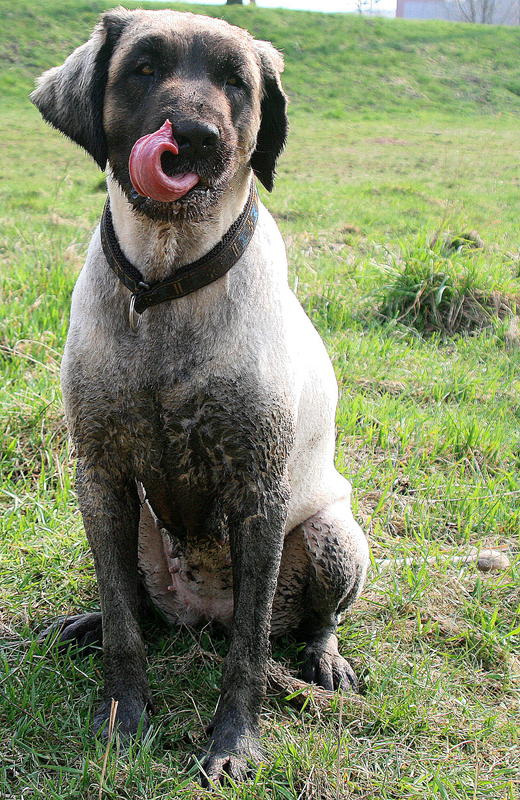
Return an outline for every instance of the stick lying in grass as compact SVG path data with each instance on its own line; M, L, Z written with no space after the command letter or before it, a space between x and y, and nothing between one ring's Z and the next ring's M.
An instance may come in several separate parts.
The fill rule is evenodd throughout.
M470 563L476 563L478 569L483 572L504 570L510 566L510 561L506 554L499 549L490 549L488 548L480 550L478 548L472 547L466 554L462 555L447 556L444 560L442 554L438 556L431 556L424 559L413 557L397 558L375 559L376 564L381 571L390 567L395 567L436 563L440 559L455 563L465 564Z
M299 709L306 707L319 710L329 708L332 699L336 696L336 692L326 690L316 685L308 683L300 679L285 665L270 659L267 668L267 694L282 696L286 702ZM353 692L348 693L349 702L364 704L363 698Z

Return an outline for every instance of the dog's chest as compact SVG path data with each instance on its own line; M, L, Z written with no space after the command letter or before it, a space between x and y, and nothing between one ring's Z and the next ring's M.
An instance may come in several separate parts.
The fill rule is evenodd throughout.
M279 435L272 425L268 431L262 423L265 412L265 402L258 394L244 388L242 392L230 382L221 381L197 391L180 403L174 389L158 391L149 423L149 435L142 436L142 429L138 426L132 454L135 476L145 486L151 505L166 527L182 539L187 534L203 536L209 533L217 539L221 538L226 527L225 516L236 506L247 487L256 482L258 472L266 468L273 445L272 437Z
M191 624L215 618L227 624L232 616L232 580L229 544L229 516L240 491L240 478L251 442L239 433L252 413L248 407L240 409L227 391L198 391L180 403L176 391L162 389L155 394L154 409L149 414L150 441L143 441L138 432L133 449L134 474L143 487L154 523L140 532L140 564L148 590L156 603L167 615L181 622ZM235 424L239 414L242 422Z
M283 405L254 376L239 373L235 375L207 377L192 383L159 381L146 385L122 380L114 390L105 382L80 381L68 391L67 414L80 459L88 465L100 465L117 479L120 471L142 483L155 512L166 528L182 538L187 532L200 537L208 532L208 527L218 535L223 525L222 514L239 508L246 495L262 491L265 474L280 468L288 449L286 415Z

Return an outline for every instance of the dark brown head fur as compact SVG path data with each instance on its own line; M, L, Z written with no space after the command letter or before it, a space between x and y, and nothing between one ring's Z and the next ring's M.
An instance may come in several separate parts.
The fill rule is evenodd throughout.
M167 10L153 11L130 11L120 8L103 14L89 41L72 53L62 66L44 73L31 97L45 119L87 150L102 169L108 162L114 176L133 205L150 217L166 219L180 216L203 217L237 174L251 167L266 188L272 190L276 161L284 145L287 131L286 102L280 83L283 62L279 53L266 42L257 42L245 31L218 19ZM193 171L200 175L200 183L176 203L162 203L142 198L133 191L128 174L128 158L137 139L158 129L167 118L171 121L175 132L187 131L188 137L181 136L183 145L174 162L163 161L164 170L179 173ZM190 131L210 131L211 146L191 146Z

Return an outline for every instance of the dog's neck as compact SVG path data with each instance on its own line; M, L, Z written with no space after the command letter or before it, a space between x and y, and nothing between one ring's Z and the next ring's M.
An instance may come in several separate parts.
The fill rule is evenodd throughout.
M242 211L248 196L252 172L248 170L235 177L212 210L211 218L195 222L182 220L170 222L154 221L136 212L126 198L119 185L111 175L107 173L107 184L114 227L120 245L125 255L140 271L145 279L149 281L161 280L173 274L177 268L194 261L208 253L220 240Z

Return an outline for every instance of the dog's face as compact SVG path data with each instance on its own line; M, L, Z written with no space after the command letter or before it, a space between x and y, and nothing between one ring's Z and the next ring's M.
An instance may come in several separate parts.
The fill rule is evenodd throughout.
M267 43L255 41L248 33L221 20L167 10L131 12L121 8L103 15L90 40L74 52L63 65L44 73L31 97L45 119L85 148L103 169L107 160L114 176L133 205L151 218L166 219L178 217L203 218L236 175L250 166L267 189L272 189L276 160L285 142L287 126L285 96L281 89L279 76L283 67L282 56ZM199 181L187 194L174 202L160 202L142 197L133 190L128 167L130 153L136 140L159 129L167 119L172 123L174 136L179 148L179 154L164 153L161 159L162 170L169 176L195 172Z

